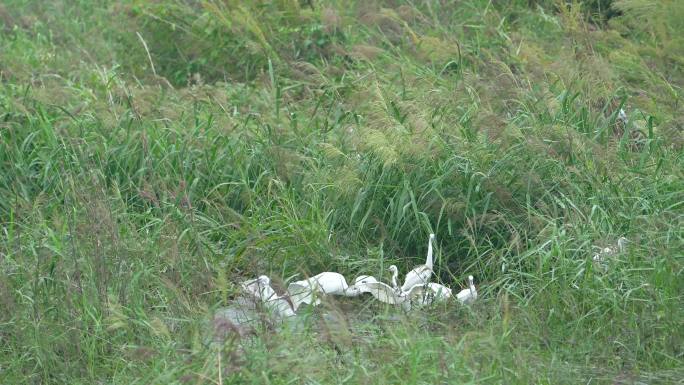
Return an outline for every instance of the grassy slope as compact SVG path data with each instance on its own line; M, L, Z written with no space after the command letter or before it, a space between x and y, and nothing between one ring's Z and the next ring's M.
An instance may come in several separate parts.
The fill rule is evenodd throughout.
M606 20L593 13L607 2L560 7L542 1L372 2L325 1L311 9L294 1L254 2L188 0L102 2L8 0L0 9L0 383L217 383L220 356L224 383L588 383L675 382L684 378L683 233L682 87L684 83L684 3L664 0L654 7L641 0L616 1L622 15ZM231 301L237 281L265 272L275 277L326 270L383 275L387 264L398 263L402 272L421 261L429 231L438 235L437 272L441 280L457 288L469 273L476 275L483 297L473 308L453 306L388 322L384 310L365 307L375 319L346 326L317 324L303 332L260 331L249 340L230 340L218 351L202 344L212 310ZM603 275L591 265L592 245L606 245L622 234L634 241ZM626 128L615 119L621 106L630 117Z

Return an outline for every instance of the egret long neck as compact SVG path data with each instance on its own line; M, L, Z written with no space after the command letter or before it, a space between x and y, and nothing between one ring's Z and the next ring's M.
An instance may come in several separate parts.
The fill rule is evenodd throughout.
M433 237L431 236L430 235L429 239L427 256L425 265L430 269L432 270L433 268L433 248L432 243Z
M398 286L398 281L397 283L398 277L398 270L394 270L392 276L391 281L394 289L395 287L395 290Z
M627 239L623 237L622 237L618 239L617 243L618 251L622 252L625 250L626 246Z

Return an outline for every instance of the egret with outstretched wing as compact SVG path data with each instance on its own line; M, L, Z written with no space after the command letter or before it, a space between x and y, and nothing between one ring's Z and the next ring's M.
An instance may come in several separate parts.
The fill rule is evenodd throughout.
M404 292L409 291L413 287L420 284L426 284L430 282L430 279L433 272L433 242L435 239L435 234L430 234L429 238L427 255L425 264L416 267L407 274L401 287L401 291Z

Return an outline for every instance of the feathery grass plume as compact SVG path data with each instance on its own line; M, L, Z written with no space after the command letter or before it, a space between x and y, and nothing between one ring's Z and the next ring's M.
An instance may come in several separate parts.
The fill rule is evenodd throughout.
M238 4L224 8L211 1L206 1L201 4L215 17L223 23L229 28L237 27L248 31L256 38L258 43L267 54L271 55L272 60L277 60L278 56L267 40L266 35L253 13L253 9L242 5Z
M395 148L384 133L378 130L371 129L364 132L363 137L365 146L381 160L386 167L394 165L398 161L399 157Z
M618 10L622 11L624 15L621 19L627 19L627 23L635 28L637 34L644 32L651 35L651 37L658 45L662 46L662 54L665 56L681 62L681 55L684 51L684 40L681 36L681 30L684 26L682 19L684 16L684 7L680 2L674 1L651 2L643 0L615 0L612 6Z
M334 184L336 191L340 192L346 197L351 197L352 194L355 194L362 185L362 182L359 177L356 170L351 167L344 167L333 169L332 177L333 177L332 183Z
M444 41L438 38L430 36L425 36L419 37L415 36L416 41L413 42L418 45L417 46L418 53L421 58L438 66L442 66L451 61L456 62L460 62L460 51L457 44Z
M327 157L334 160L346 159L347 158L345 154L339 149L333 145L329 143L319 143L319 145L323 151L323 154Z
M573 0L569 1L557 0L554 2L559 13L559 18L568 32L575 35L585 31L586 29L586 25L585 20L586 16L583 8L584 6L583 2Z
M362 44L356 44L351 49L351 55L358 59L363 59L371 61L384 52L383 49L375 46Z

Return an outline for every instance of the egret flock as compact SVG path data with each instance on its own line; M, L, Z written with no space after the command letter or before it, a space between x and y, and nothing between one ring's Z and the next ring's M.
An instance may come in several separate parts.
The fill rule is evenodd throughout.
M435 240L435 234L430 234L429 238L427 255L425 264L416 267L406 274L403 284L399 285L399 271L396 265L391 265L388 269L392 275L390 285L368 275L362 275L354 279L353 284L349 285L343 275L335 272L323 272L310 278L290 283L287 288L287 293L280 295L271 287L270 278L265 275L243 282L240 287L247 295L262 303L277 316L286 317L294 315L302 304L307 304L315 306L320 304L322 296L333 295L352 297L360 296L365 293L370 293L377 301L388 304L400 306L408 311L417 306L422 306L453 299L463 304L469 304L476 300L478 295L472 274L468 278L468 288L462 290L454 296L450 288L441 284L430 282L433 274L433 244Z
M608 269L608 263L611 258L617 254L625 251L627 247L628 239L624 237L620 237L614 246L609 246L601 249L598 253L594 255L592 259L594 264L598 270L605 273Z

